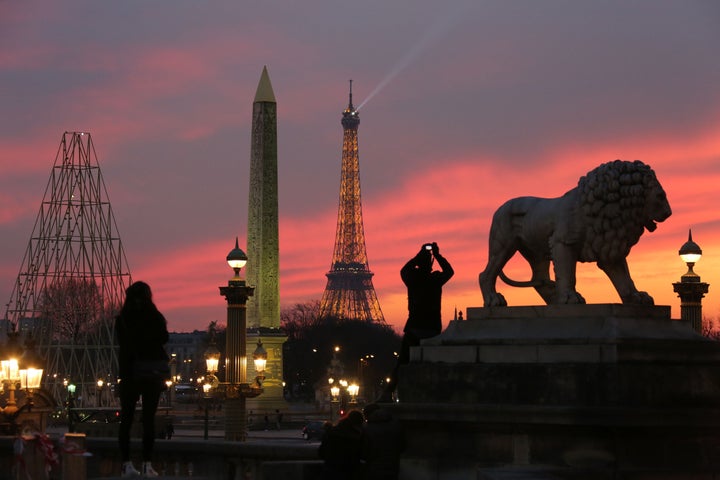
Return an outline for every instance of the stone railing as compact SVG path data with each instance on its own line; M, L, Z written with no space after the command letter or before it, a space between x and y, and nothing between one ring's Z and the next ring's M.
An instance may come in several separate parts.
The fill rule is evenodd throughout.
M203 479L238 479L267 480L281 478L289 480L315 479L319 477L322 464L317 455L318 444L290 443L271 439L249 442L231 442L217 439L205 440L193 438L176 437L170 440L156 440L153 466L163 475L179 477L195 477ZM118 477L120 470L120 460L116 438L102 437L84 437L81 433L77 443L81 445L80 451L68 451L59 439L51 438L61 462L50 471L49 479L77 480ZM35 441L26 441L23 456L17 457L13 452L17 442L15 437L0 437L0 470L9 472L20 469L31 475L38 474L45 468L44 454ZM131 445L134 459L140 455L141 441L133 438ZM82 450L86 451L92 456L82 456ZM68 465L72 465L72 471L68 471ZM38 475L29 478L43 478Z

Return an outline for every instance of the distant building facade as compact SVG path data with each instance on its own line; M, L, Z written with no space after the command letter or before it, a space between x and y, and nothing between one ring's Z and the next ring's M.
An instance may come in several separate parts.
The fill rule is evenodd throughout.
M173 332L169 334L169 340L166 346L166 350L171 358L171 373L175 378L175 383L196 383L197 378L205 375L206 369L204 356L207 345L208 332L196 330L188 333L182 332Z

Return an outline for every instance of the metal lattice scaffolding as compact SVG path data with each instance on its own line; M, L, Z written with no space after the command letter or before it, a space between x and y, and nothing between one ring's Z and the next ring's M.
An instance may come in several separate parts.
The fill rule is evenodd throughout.
M359 170L358 137L359 116L352 103L352 83L351 81L348 107L343 111L342 124L344 133L343 138L340 196L335 244L331 269L326 275L328 280L320 305L320 317L332 317L340 319L385 323L383 315L372 282L373 273L369 270L366 248L362 212Z
M107 406L115 403L115 396L108 391L117 381L117 352L114 346L114 318L123 302L125 289L132 281L90 134L79 132L64 132L27 249L7 307L5 318L10 327L33 337L39 352L47 361L42 385L61 403L66 397L68 383L76 384L76 397L86 406ZM100 378L104 383L105 392L97 387Z

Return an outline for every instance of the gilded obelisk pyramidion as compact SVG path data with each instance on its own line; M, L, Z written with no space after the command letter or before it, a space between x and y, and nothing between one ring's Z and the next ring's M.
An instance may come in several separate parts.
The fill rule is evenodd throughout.
M277 148L277 105L267 70L264 66L253 103L247 238L247 284L255 287L255 294L247 304L248 354L254 350L254 342L260 339L268 354L263 394L249 402L248 409L251 403L256 403L255 408L280 408L284 405L282 381L282 344L286 338L280 330L278 201ZM248 367L253 368L250 360Z

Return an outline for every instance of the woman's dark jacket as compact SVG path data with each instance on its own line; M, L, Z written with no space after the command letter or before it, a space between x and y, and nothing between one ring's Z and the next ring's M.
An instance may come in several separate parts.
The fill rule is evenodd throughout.
M123 380L132 380L133 365L136 360L170 360L164 348L169 338L166 319L157 309L153 303L139 305L125 306L116 320L116 336L119 347L119 377Z

